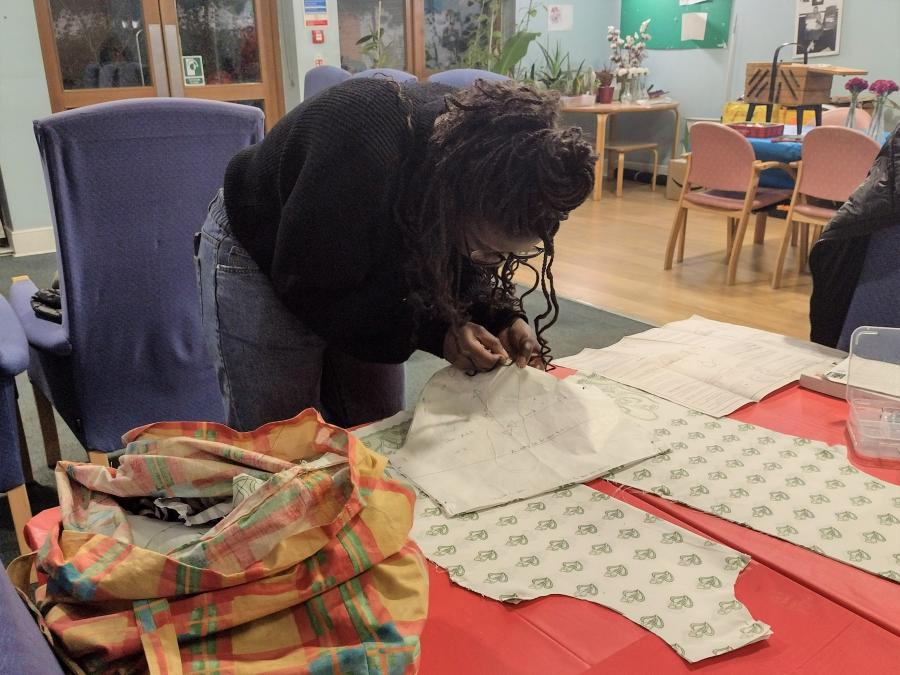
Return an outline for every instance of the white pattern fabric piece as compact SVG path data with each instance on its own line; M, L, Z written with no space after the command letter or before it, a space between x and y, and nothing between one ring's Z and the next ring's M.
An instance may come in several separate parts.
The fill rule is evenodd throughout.
M594 386L612 396L624 413L668 443L672 451L607 478L612 481L644 490L804 547L831 558L894 581L900 581L900 487L875 479L846 462L846 448L784 434L729 419L717 419L595 375L576 374L570 377L583 386Z
M514 602L550 595L565 595L593 602L616 611L660 637L683 658L693 663L767 638L772 632L766 624L755 620L734 596L733 585L750 558L732 549L703 538L585 486L578 485L514 503L449 518L436 503L419 490L412 536L429 559L447 570L453 582L492 599ZM409 425L409 413L404 413L356 432L372 448L391 457L402 444Z
M492 372L471 376L450 367L436 373L427 384L414 411L413 421L404 446L391 456L392 465L443 506L449 516L469 512L540 494L564 485L583 482L665 451L667 446L623 414L613 400L603 392L530 368L502 367Z
M766 395L799 378L802 372L815 367L823 368L844 356L844 352L762 330L710 320L696 315L688 319L674 322L626 337L613 345L602 349L586 349L576 355L557 360L557 364L577 370L596 373L621 383L717 417L726 415L747 404L761 400Z

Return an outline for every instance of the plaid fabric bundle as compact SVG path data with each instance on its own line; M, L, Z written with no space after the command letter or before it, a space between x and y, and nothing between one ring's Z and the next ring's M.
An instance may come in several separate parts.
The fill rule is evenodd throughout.
M202 673L301 672L322 673L403 673L417 670L420 634L427 611L427 578L421 553L409 539L415 497L409 488L384 476L385 460L345 431L325 424L314 410L307 410L292 420L245 433L209 423L161 423L133 430L123 438L128 445L117 469L60 461L56 473L63 521L36 556L36 567L49 578L30 595L59 648L84 670L102 672ZM135 545L123 502L132 497L231 498L237 476L251 476L260 487L240 500L229 515L193 540L163 554Z

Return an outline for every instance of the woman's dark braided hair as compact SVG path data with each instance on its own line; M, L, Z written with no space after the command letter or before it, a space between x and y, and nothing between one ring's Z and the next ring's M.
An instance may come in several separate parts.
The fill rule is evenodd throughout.
M415 267L409 271L415 288L426 289L424 307L458 329L468 320L468 303L461 299L462 257L457 254L467 228L482 225L496 227L509 237L537 237L543 242L544 253L539 270L528 261L512 256L496 268L476 268L478 295L465 300L484 302L495 308L522 312L522 299L540 285L546 308L533 320L543 363L549 365L551 352L544 334L556 321L559 309L553 284L554 237L562 220L588 197L593 185L595 156L577 128L558 129L558 95L544 94L520 83L478 81L472 86L445 97L447 111L438 117L429 141L424 166L429 177L416 196L416 209L406 220L407 244L413 248ZM535 283L517 298L514 276L522 264L535 272Z

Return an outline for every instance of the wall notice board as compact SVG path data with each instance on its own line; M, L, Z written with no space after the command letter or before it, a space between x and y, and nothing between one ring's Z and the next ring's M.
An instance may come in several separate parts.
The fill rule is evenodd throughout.
M732 5L732 0L622 0L620 24L622 36L636 32L645 19L652 19L648 30L653 39L647 44L647 49L656 50L686 49L701 48L706 49L725 48L728 40Z

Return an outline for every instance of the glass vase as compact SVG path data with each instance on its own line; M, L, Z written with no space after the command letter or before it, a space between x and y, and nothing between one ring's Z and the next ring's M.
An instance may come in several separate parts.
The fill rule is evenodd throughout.
M845 123L846 128L854 129L855 119L855 113L857 108L858 100L858 94L852 92L849 107Z
M884 133L884 110L886 97L878 96L875 101L872 119L867 131L867 135L875 140L880 142L881 138Z
M631 104L633 100L632 77L627 77L620 80L620 92L619 99L622 104Z
M633 82L633 88L632 99L634 103L642 105L647 103L649 99L646 83L647 79L645 75L638 75L632 78Z

